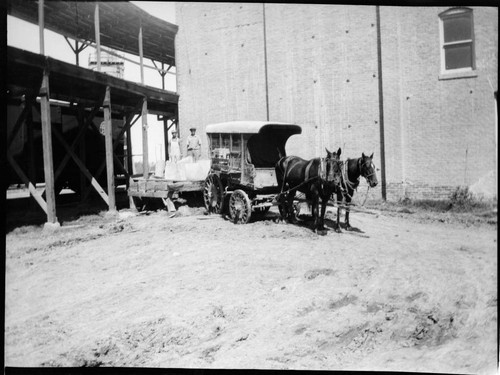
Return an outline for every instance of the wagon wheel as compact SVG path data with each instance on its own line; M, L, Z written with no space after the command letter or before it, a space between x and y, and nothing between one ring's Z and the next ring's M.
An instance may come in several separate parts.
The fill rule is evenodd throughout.
M229 203L229 213L231 218L235 224L247 224L250 218L252 210L251 206L251 202L247 194L242 190L237 189L233 192L230 198Z
M211 174L205 179L203 194L205 207L208 212L218 214L222 213L224 204L224 192L221 180L216 174Z

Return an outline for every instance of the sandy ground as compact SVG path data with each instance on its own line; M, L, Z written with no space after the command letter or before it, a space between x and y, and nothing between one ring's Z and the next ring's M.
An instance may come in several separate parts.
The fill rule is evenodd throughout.
M202 209L184 207L175 216L165 211L135 213L128 210L84 216L53 231L37 226L17 227L6 235L5 366L106 366L188 368L221 368L403 371L490 374L497 372L497 225L449 220L446 216L428 216L403 209L391 212L375 209L351 214L351 224L360 231L336 233L331 229L324 237L314 234L307 225L294 225L274 222L274 208L266 218L244 225L236 225L218 215L206 216Z

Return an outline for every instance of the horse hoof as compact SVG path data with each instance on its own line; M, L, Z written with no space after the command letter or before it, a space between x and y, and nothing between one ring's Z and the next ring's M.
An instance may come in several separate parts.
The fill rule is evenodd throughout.
M314 233L315 233L319 235L323 236L327 234L327 230L325 229L314 229Z

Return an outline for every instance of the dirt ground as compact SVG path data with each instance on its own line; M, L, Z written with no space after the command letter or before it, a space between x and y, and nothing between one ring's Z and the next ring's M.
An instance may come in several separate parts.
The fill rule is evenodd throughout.
M138 213L123 209L114 214L104 212L64 222L59 229L52 230L39 225L18 226L6 234L5 366L111 366L122 367L278 369L400 371L488 374L497 373L497 220L479 220L401 208L389 210L372 205L351 214L351 223L358 231L337 233L330 229L325 237L313 233L306 222L302 225L275 223L276 212L273 207L266 217L244 225L236 225L218 215L205 215L203 209L184 206L175 214L162 210ZM334 214L331 208L326 216L333 220Z

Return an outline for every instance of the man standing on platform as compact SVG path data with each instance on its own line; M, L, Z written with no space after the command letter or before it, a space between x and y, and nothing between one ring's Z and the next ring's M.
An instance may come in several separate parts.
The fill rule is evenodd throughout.
M191 135L187 137L187 156L191 155L193 158L194 162L197 162L201 155L201 141L197 135L196 134L196 128L192 127L194 128L190 128L191 134Z
M177 132L173 130L172 134L172 138L169 142L169 155L170 161L177 163L181 158L180 144L179 139L177 136Z

